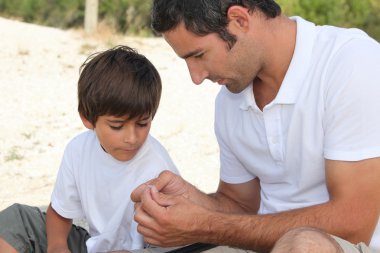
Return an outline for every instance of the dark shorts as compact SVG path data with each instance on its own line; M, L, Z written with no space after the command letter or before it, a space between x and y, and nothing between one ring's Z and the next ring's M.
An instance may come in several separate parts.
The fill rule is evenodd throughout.
M0 237L2 238L16 249L19 253L28 253L32 252L37 253L47 253L47 243L45 223L47 215L38 208L19 204L15 204L0 212ZM85 241L91 237L86 230L79 226L73 225L68 238L68 246L72 253L87 253Z

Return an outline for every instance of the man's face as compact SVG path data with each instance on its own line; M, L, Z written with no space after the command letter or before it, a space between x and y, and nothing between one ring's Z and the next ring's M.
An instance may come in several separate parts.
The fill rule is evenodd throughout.
M129 161L134 157L147 138L151 125L152 117L150 116L142 117L134 119L128 119L128 117L117 117L107 115L103 116L99 116L96 122L96 126L92 129L95 131L100 143L105 151L111 155L114 158L120 161Z
M206 79L226 86L232 93L238 93L245 89L250 84L257 73L254 68L258 65L253 64L245 47L245 43L241 43L239 39L231 49L228 48L228 44L224 41L215 33L203 36L199 36L187 30L182 22L174 29L164 33L164 38L177 54L177 55L185 60L187 64L192 80L196 84L200 84Z

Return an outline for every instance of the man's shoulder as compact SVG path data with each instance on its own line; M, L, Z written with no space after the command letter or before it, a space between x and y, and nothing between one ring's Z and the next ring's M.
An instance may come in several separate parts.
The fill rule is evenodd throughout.
M329 44L337 50L343 47L353 44L359 45L362 44L364 48L367 43L375 43L377 42L366 33L364 31L357 28L344 28L326 25L323 26L317 26L317 45L326 48L327 44Z

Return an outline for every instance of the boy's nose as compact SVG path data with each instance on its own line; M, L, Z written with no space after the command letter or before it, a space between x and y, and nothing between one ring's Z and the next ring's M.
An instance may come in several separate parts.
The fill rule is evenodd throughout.
M126 129L126 130L124 134L124 141L125 143L134 144L137 142L137 136L134 129Z

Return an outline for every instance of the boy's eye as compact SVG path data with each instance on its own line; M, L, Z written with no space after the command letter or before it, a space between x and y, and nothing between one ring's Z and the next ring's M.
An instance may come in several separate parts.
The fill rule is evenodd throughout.
M122 125L118 126L110 125L110 128L114 130L120 130L122 127Z
M136 124L140 127L145 127L149 124L147 123L138 123Z

